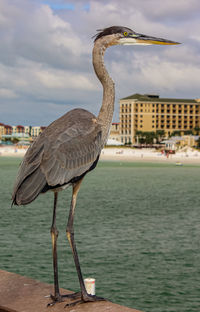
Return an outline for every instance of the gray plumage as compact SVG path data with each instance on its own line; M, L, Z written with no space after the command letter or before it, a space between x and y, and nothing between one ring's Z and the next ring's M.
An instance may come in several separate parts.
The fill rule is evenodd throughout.
M91 113L83 109L74 109L55 121L46 128L28 150L21 165L14 188L13 195L13 200L14 204L21 205L27 204L34 200L44 189L46 185L51 188L68 184L74 178L82 176L86 172L88 171L99 155L102 147L101 138L101 134L102 134L100 125L96 123L96 117ZM50 189L47 186L46 190Z

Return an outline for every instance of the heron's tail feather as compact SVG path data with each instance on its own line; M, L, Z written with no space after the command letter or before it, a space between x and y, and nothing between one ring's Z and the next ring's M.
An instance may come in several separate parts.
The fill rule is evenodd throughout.
M35 171L25 178L24 180L19 186L16 190L12 197L13 201L13 204L18 205L24 205L28 204L34 200L40 193L46 184L46 179L44 175L41 171L39 167L35 170Z

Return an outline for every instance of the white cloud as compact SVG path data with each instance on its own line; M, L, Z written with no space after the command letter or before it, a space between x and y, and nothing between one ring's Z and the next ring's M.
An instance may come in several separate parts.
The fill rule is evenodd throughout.
M71 73L60 71L62 70L50 70L52 71L46 70L41 70L35 73L37 79L38 77L38 82L42 84L42 86L47 87L45 88L66 89L78 89L91 90L95 90L95 86L90 82L88 78L82 75L78 74Z
M144 48L122 47L114 47L108 50L105 56L105 61L109 71L116 84L116 102L123 96L136 92L159 92L161 96L192 97L199 97L200 69L200 48L199 44L200 32L200 23L199 14L200 4L199 0L166 0L162 2L158 0L127 0L89 1L90 7L86 12L84 6L88 1L74 0L69 2L74 4L75 10L59 10L54 11L40 0L35 1L29 0L0 0L0 7L0 110L1 118L8 118L7 122L14 124L16 118L23 118L18 112L22 111L24 115L24 119L28 119L33 125L35 119L45 124L65 111L74 107L82 106L97 113L101 100L102 93L100 85L94 75L91 59L92 41L91 37L95 34L96 29L118 24L131 27L138 32L184 42L180 46L164 48L158 47ZM13 116L8 112L13 111ZM64 4L68 0L63 0Z

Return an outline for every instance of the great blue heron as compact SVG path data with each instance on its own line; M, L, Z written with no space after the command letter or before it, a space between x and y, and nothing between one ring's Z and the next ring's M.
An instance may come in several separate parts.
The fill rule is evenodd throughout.
M61 295L59 290L57 266L57 244L58 232L56 226L56 209L58 194L59 191L71 185L72 187L72 197L66 232L72 251L81 289L80 298L70 305L78 303L103 300L103 298L88 294L85 287L81 271L77 252L74 239L73 221L77 195L82 181L85 175L96 167L101 151L105 144L108 137L113 116L115 91L114 88L114 83L108 74L104 64L104 53L107 48L114 45L133 45L140 44L145 45L156 44L169 45L178 43L171 41L140 34L135 32L129 28L118 26L113 26L99 31L95 37L93 52L93 64L95 72L103 87L103 98L101 108L97 117L88 111L83 109L73 109L49 125L39 136L30 147L27 152L20 167L18 175L16 180L12 197L14 205L25 205L33 201L40 193L44 193L50 190L54 191L54 202L53 217L51 229L53 256L54 280L54 296L52 296L52 304L62 301L64 296ZM71 295L73 299L78 297L78 294Z

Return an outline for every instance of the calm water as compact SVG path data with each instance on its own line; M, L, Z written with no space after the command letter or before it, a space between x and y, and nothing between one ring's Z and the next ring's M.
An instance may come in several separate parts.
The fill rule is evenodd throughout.
M75 234L83 273L85 277L96 277L97 294L118 303L149 312L200 312L200 198L199 194L200 182L200 166L189 166L178 167L171 165L101 162L96 170L86 176L80 191L77 204L75 223ZM0 264L2 269L26 275L46 282L53 283L50 230L52 214L53 194L49 193L39 196L37 200L27 206L10 208L10 200L13 182L20 160L9 158L0 158L0 177L1 181L0 194L1 224L0 231L1 257ZM58 205L57 224L60 232L59 239L59 258L60 286L77 291L79 286L70 250L65 235L65 230L69 208L71 193L69 189L60 193Z

